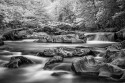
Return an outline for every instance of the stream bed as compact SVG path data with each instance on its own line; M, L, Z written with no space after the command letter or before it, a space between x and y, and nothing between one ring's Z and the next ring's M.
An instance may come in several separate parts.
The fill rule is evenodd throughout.
M21 41L6 41L5 44L6 46L16 48L14 49L16 50L14 51L4 50L0 50L0 83L91 83L89 82L96 83L116 83L114 82L110 80L96 78L92 78L77 76L72 73L73 72L68 72L70 73L65 75L59 76L52 76L51 74L55 72L64 72L62 71L55 71L43 70L44 64L47 62L48 58L38 57L40 56L34 56L34 54L32 54L33 51L38 52L39 52L46 48L60 47L64 46L65 47L93 47L102 48L115 42L95 42L97 41L91 42L93 41L88 42L88 44L70 44L52 43L36 43L32 41L34 40L23 40ZM8 62L12 56L24 56L29 59L37 63L32 65L26 66L16 69L10 69L3 67L3 64ZM31 53L27 54L29 53L25 54L24 55L23 51L30 51ZM15 51L18 50L16 49L20 49L21 51ZM115 82L117 83L119 82Z

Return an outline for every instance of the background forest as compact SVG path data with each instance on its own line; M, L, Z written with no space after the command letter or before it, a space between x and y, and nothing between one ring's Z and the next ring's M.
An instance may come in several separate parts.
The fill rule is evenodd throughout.
M125 26L125 0L0 0L0 27L1 29L5 29L9 27L13 28L30 27L34 27L34 28L43 26L44 25L56 25L61 23L62 24L73 26L81 30L90 32L91 31L97 31L114 32L118 31L124 28Z

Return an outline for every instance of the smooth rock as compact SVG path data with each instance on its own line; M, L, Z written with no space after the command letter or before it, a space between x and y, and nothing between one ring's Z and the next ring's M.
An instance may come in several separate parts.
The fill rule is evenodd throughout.
M4 65L4 66L8 68L17 68L24 65L34 64L34 62L30 60L25 57L21 56L17 56L15 57L11 57L10 61L8 61L10 62Z

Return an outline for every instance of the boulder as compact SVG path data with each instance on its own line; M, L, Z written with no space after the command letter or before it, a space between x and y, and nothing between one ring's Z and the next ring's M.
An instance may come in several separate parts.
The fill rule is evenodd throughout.
M112 44L112 45L107 47L107 50L116 51L118 51L125 48L125 39L124 41Z
M76 60L72 63L72 67L73 71L77 74L84 75L84 74L89 75L97 75L98 71L100 67L100 64L97 63L93 56L85 56Z
M55 66L60 64L54 64L57 63L63 62L63 57L59 56L55 56L51 58L45 63L44 68L45 69L51 69Z
M104 62L109 63L116 59L118 56L118 52L114 51L107 50L102 56L104 60Z
M80 33L79 35L78 33L79 39L86 39L84 38L88 39L87 38L84 33Z
M34 64L34 62L30 60L25 57L21 56L17 56L15 57L11 57L10 61L6 64L4 66L8 68L17 68L24 65Z
M71 51L67 51L62 49L59 49L58 53L56 54L59 55L65 58L72 57L73 57L73 55Z
M91 55L92 53L92 51L88 48L77 48L73 51L73 55L77 57L83 57L81 56Z
M36 56L45 57L52 57L56 55L55 50L53 49L47 49L43 50L43 51L36 54Z
M73 72L74 72L79 75L87 76L91 77L95 76L93 77L99 77L97 78L101 77L117 81L125 80L125 70L117 66L120 66L120 65L117 64L117 62L114 61L114 64L113 62L111 63L106 63L102 61L101 62L95 59L94 57L90 56L86 56L82 58L80 58L78 59L73 62L71 67ZM119 62L118 62L119 64L120 64Z
M125 69L125 58L118 58L114 60L110 63L117 66L123 69Z
M55 36L57 35L51 35L40 37L41 38L37 41L35 42L42 43L85 43L86 42L86 38L82 39L79 39L79 38L74 35L76 34L70 34L66 35L61 35Z
M71 67L72 63L60 63L60 64L52 68L52 70L57 70L70 71L71 72L72 71Z
M55 63L62 62L63 61L63 57L59 56L55 56L51 58L50 58L48 62L45 64L47 65Z
M56 54L66 58L71 57L80 57L88 55L94 55L94 53L88 48L70 48L64 47L61 47L57 48L57 53L59 54Z
M62 63L58 63L48 64L45 63L44 67L42 68L45 70L51 70L55 67L61 64Z
M125 71L115 65L113 65L109 63L105 63L103 64L102 64L99 70L99 76L109 78L113 80L118 80L122 79L124 72Z
M106 49L112 51L118 51L122 49L122 47L121 43L116 43L112 44L112 45L107 47Z

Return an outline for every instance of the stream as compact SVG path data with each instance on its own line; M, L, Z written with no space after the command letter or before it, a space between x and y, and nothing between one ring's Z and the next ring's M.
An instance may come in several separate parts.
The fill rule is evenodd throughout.
M5 45L15 48L15 50L15 51L4 50L0 50L0 83L91 83L89 82L96 83L116 83L111 81L105 79L101 80L103 79L94 78L82 77L74 75L72 72L68 72L70 73L65 75L59 76L52 76L50 75L54 72L64 72L62 71L55 71L43 70L44 64L47 62L48 58L38 57L40 56L33 56L35 55L31 53L27 54L22 53L24 52L23 51L33 51L39 52L46 48L61 47L59 46L70 47L75 47L79 46L88 47L93 47L102 48L116 42L102 41L96 41L98 40L91 41L87 41L87 43L85 44L71 44L53 43L38 43L32 42L37 39L25 39L27 40L15 41L5 41ZM10 69L3 67L2 67L4 63L7 63L12 56L24 56L29 59L37 63L32 65L22 67L17 69ZM22 51L17 51L16 50L17 49L24 50ZM117 83L119 82L115 82Z

